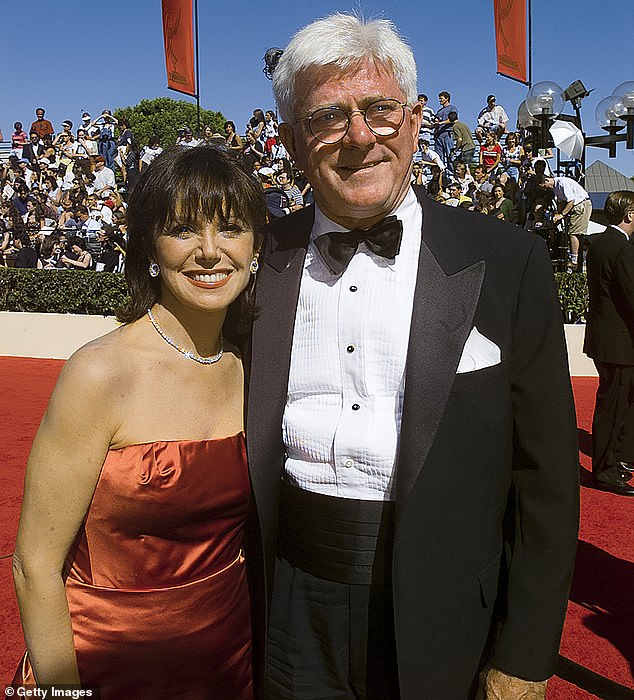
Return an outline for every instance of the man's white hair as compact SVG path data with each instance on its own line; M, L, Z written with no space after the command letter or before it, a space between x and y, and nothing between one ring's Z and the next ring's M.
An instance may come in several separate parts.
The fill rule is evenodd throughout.
M417 70L412 50L399 35L391 20L366 20L350 14L336 13L327 17L317 20L296 33L283 53L273 73L273 91L282 120L291 123L294 119L294 103L297 81L303 72L312 67L333 66L344 71L355 67L366 61L389 70L404 93L408 104L413 105L417 98Z

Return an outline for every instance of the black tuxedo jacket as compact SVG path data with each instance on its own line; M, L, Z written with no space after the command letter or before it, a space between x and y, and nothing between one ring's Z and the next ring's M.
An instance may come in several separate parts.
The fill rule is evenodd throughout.
M484 655L508 673L530 679L544 679L553 673L565 611L576 543L578 519L578 459L575 422L561 318L546 248L540 238L492 218L437 204L419 192L423 213L422 239L407 360L404 405L396 472L395 539L393 553L394 612L401 698L466 699ZM264 626L273 580L279 485L284 463L281 423L285 404L294 321L302 269L314 214L310 207L273 224L257 287L258 315L252 337L247 426L248 451L256 515L252 534L257 537L251 560L254 577L254 609ZM501 348L501 364L469 373L455 374L464 345L473 326Z
M27 159L31 163L35 162L39 159L38 147L36 146L34 147L32 143L28 142L23 148L22 157Z
M583 351L592 358L602 362L617 364L634 365L634 246L620 230L610 226L602 233L593 238L587 257L587 276L589 295L589 306Z

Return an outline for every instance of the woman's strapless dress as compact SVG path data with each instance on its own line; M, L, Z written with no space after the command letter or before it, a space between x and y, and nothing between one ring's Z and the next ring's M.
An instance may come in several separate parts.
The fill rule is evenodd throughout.
M251 661L251 622L245 567L241 549L250 493L243 433L217 440L163 441L133 445L108 452L84 524L66 561L66 589L82 686L100 686L103 700L133 700L170 698L250 700L253 696ZM34 682L27 659L22 666L22 680Z

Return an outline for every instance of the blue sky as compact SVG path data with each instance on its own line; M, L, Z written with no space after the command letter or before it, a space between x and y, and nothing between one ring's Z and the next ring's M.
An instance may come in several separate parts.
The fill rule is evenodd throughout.
M494 93L515 123L516 111L526 92L525 86L496 74L492 0L465 0L460 4L425 0L381 2L377 0L289 2L240 0L222 3L212 0L199 0L201 97L202 107L219 110L242 131L254 108L274 108L270 83L262 73L264 51L273 45L283 48L296 30L316 18L338 11L360 10L366 16L391 18L415 52L419 74L419 90L428 94L432 108L437 108L437 92L448 89L463 121L472 126L487 94ZM114 109L138 103L142 99L166 95L179 99L189 99L167 89L163 51L160 0L111 0L107 3L71 0L31 0L30 4L3 0L0 9L3 66L0 72L0 126L6 140L16 119L29 128L36 106L44 106L57 131L63 118L77 123L84 108L95 116L105 108ZM533 0L533 81L553 80L565 88L577 78L594 91L582 104L583 127L590 136L601 133L593 118L597 103L623 81L634 80L634 62L631 49L634 12L632 0L601 5L595 0ZM622 144L615 160L608 159L606 150L588 149L587 164L600 158L628 176L634 175L634 151L626 152Z

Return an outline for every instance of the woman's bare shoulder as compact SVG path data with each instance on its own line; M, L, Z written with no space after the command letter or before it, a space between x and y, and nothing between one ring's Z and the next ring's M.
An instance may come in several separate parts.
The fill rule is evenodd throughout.
M77 350L68 360L60 376L60 381L80 382L83 386L97 391L115 386L135 373L135 367L142 361L143 349L139 345L138 330L134 324L124 325L86 344Z

